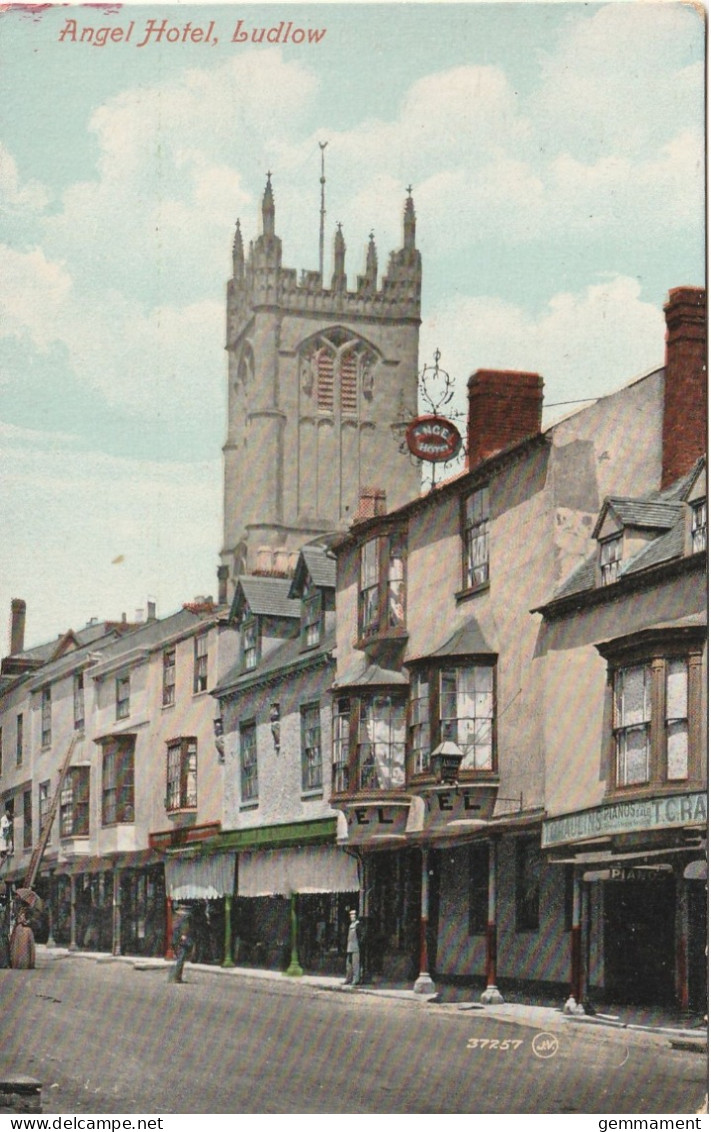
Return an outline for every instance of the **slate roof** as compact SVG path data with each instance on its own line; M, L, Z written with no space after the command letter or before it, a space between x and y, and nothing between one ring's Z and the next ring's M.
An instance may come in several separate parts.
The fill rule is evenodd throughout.
M301 612L301 601L289 597L292 584L292 578L276 578L250 575L239 577L231 612L231 617L237 617L243 605L241 594L247 603L251 612L256 615L262 614L281 617L300 618Z
M109 643L107 647L102 647L99 668L124 654L140 650L149 651L174 638L178 638L183 633L189 633L203 622L209 622L215 620L215 613L196 614L186 608L162 619L148 622L138 629Z
M609 510L613 511L624 527L665 530L670 529L681 515L682 508L680 503L660 500L656 501L635 499L627 497L608 497L605 501L596 525L592 532L592 537L596 538Z
M349 670L342 674L338 681L333 683L334 688L344 688L366 686L409 686L409 675L400 669L389 669L373 663L369 663L365 658L357 657Z
M316 587L335 588L336 584L336 560L330 549L331 539L327 538L307 544L301 549L289 595L293 597L300 595L304 582L306 571Z
M335 647L335 629L326 633L318 647L303 649L299 630L295 629L294 634L260 661L256 668L245 671L241 659L229 670L212 691L213 695L220 696L244 690L265 680L296 671L330 655Z

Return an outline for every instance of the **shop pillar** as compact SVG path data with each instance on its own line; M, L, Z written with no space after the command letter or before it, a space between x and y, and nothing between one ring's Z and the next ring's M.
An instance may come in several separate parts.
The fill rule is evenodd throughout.
M481 994L481 1002L485 1004L499 1004L504 1002L503 997L497 987L497 927L496 923L497 907L497 842L492 838L489 842L488 910L487 915L486 942L486 975L487 983L485 991Z
M420 958L419 965L420 971L413 988L414 992L418 994L435 994L435 986L428 972L428 952L427 941L429 917L429 852L426 848L421 850L421 905L420 928Z
M231 894L226 894L224 898L224 915L225 919L224 932L224 958L221 964L223 968L235 967L232 955L232 898Z
M581 879L578 870L573 868L573 887L572 920L570 936L570 962L571 976L569 997L564 1006L564 1014L584 1014L584 1007L582 1003L582 949L581 926Z
M291 896L290 918L291 926L291 958L289 966L284 974L290 977L301 977L304 973L299 963L298 956L298 929L297 906L297 894L292 891Z
M56 942L53 934L55 917L54 912L56 893L56 887L53 873L50 873L48 880L48 899L47 903L48 923L48 937L46 947L51 948L56 947Z
M69 950L73 951L77 950L76 933L76 878L73 873L70 877L70 935Z
M165 960L174 961L176 957L173 947L173 902L170 896L166 892L165 903L165 919L166 927L165 950Z
M676 942L676 997L679 1008L683 1011L689 1010L688 952L689 926L688 888L681 871L677 869L675 878L677 891L675 932Z
M121 877L121 873L119 869L114 869L112 878L113 882L112 897L112 954L117 956L121 954L121 888L120 883Z

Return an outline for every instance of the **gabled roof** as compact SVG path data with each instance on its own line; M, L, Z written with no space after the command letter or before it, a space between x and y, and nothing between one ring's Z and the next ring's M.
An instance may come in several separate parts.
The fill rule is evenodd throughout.
M418 660L424 660L432 658L465 657L480 655L496 655L495 650L491 648L484 636L478 621L472 616L457 629L445 639L444 643ZM408 664L414 662L414 658L408 660Z
M321 588L336 588L336 560L329 546L336 536L329 538L317 540L301 548L290 591L290 597L297 598L301 596L307 575L311 578L314 585Z
M251 575L238 578L230 614L230 621L239 620L246 604L252 614L294 618L301 618L301 605L299 600L290 598L292 579L286 579Z
M625 497L608 497L604 503L596 524L592 532L592 537L597 538L607 515L611 512L617 517L623 527L663 530L668 530L675 524L681 513L681 507L679 503L659 500L655 501Z

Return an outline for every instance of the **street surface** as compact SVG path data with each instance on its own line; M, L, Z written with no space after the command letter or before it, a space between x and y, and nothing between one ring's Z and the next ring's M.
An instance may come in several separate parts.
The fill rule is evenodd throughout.
M36 971L0 971L4 1039L0 1053L0 1069L34 1076L43 1083L43 1112L55 1114L280 1113L506 1113L695 1114L705 1102L707 1059L693 1053L671 1050L661 1037L564 1022L550 1039L529 1026L489 1018L481 1011L309 987L292 980L269 981L187 968L185 985L169 985L166 969L137 970L127 963L68 957L53 959L41 953Z

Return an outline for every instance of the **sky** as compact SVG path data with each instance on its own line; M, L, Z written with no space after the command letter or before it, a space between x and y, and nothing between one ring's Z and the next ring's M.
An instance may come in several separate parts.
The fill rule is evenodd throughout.
M533 370L545 377L545 421L571 410L565 402L603 395L664 362L663 302L672 286L704 284L704 27L696 8L676 2L504 3L200 4L11 6L0 13L0 475L0 633L13 596L27 600L27 644L37 644L93 618L132 617L152 599L163 617L198 595L215 594L222 525L222 446L226 432L225 290L236 218L247 242L256 236L266 172L271 172L285 267L318 269L320 148L326 148L326 277L336 222L343 223L350 285L363 270L369 231L373 230L383 271L390 250L401 246L405 188L412 184L423 270L420 366L431 363L436 347L457 388L456 404L463 409L468 375L480 366ZM310 42L253 43L282 24L318 33Z

